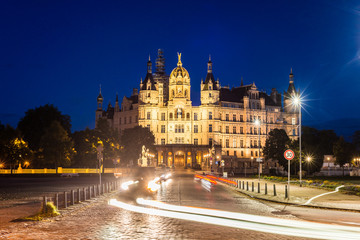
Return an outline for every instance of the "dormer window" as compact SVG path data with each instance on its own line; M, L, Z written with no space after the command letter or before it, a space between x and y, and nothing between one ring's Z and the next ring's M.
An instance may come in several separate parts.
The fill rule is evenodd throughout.
M212 90L212 88L213 87L209 86L209 90Z

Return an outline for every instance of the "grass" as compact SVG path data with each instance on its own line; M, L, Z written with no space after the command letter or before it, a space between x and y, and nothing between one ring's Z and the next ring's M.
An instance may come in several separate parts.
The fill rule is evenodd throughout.
M18 220L31 221L40 221L46 218L54 217L60 215L56 208L52 202L48 202L45 207L42 208L40 212L34 215L26 217L20 219Z

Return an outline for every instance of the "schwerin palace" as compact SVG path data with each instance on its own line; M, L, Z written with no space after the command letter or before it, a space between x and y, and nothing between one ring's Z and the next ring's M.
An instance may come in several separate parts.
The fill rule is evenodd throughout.
M139 125L150 129L154 135L157 152L155 158L154 165L160 165L164 164L168 166L200 168L204 170L218 169L220 160L225 160L225 168L231 168L237 172L257 173L258 165L256 160L261 154L260 148L264 146L268 133L275 128L284 129L291 138L298 138L298 119L297 111L290 107L290 96L297 93L294 86L293 75L291 70L288 90L284 92L283 98L274 88L270 95L258 89L255 83L244 85L242 79L240 86L232 88L220 86L219 80L215 80L212 69L213 65L210 58L207 64L207 73L205 79L200 82L201 94L201 106L193 106L190 96L191 86L190 77L181 60L181 54L178 54L178 64L168 76L165 71L165 61L162 50L158 50L158 55L155 72L152 71L152 61L148 60L146 77L140 82L140 91L134 88L131 97L123 97L121 105L116 95L115 107L109 103L107 110L103 109L103 98L101 91L97 99L96 121L101 118L106 118L111 126L120 133L125 129L134 127ZM262 164L263 173L277 166L276 162L267 161Z

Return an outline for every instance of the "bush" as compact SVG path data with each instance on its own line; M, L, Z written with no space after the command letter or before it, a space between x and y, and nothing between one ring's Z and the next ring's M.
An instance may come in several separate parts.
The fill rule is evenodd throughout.
M54 217L60 215L56 208L52 202L48 202L45 207L42 208L40 212L32 216L27 217L23 218L23 220L36 221L40 221L44 219L45 218Z

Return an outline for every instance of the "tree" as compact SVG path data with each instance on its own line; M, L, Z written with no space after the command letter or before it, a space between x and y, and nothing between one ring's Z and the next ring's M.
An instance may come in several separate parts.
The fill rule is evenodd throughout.
M73 142L69 136L67 132L58 121L53 121L49 127L45 129L45 132L40 141L41 152L44 160L42 164L46 167L51 167L51 166L55 167L56 171L59 166L69 166L71 162L71 155L74 153L73 148Z
M75 132L72 134L72 138L74 142L74 147L76 151L76 153L74 157L72 162L72 166L76 167L91 168L95 168L97 165L97 156L96 147L97 143L100 139L96 138L95 130L90 130L88 127L84 130Z
M333 155L333 147L334 143L338 140L338 136L336 134L333 130L318 130L314 128L304 126L302 129L302 148L304 163L307 165L309 165L307 169L309 169L310 173L321 171L320 170L323 164L323 159L324 155ZM311 163L306 162L306 157L311 157Z
M335 143L333 148L334 156L336 159L335 163L339 165L343 168L343 177L344 175L344 165L351 162L355 152L355 147L354 145L350 143L345 141L343 137L340 137L338 141Z
M89 139L92 143L93 148L96 150L96 149L100 143L103 145L103 164L108 167L113 166L114 163L119 156L120 148L119 140L119 136L116 131L113 130L110 126L107 120L108 119L99 119L97 122L96 128L94 130L94 135L95 136L90 139Z
M270 130L268 138L266 140L265 147L263 148L263 152L265 159L269 159L278 160L279 164L285 168L287 167L287 160L285 159L283 154L288 147L290 140L288 136L285 131L286 130L280 129L275 129L271 131Z
M69 115L63 115L55 106L47 104L48 105L41 106L37 108L28 110L25 114L25 116L20 120L18 124L18 128L24 136L24 140L28 142L31 149L37 151L40 146L41 137L45 134L45 129L47 129L54 121L58 121L68 134L72 133L71 132L71 123Z
M140 154L141 154L142 147L143 145L151 151L155 150L154 148L155 138L151 131L147 128L141 127L142 126L137 126L133 128L125 129L121 137L121 143L123 148L121 154L121 164L124 165L132 165L132 164L136 165Z
M11 139L5 146L6 150L6 159L8 164L10 165L11 173L12 175L13 171L12 171L17 165L21 165L25 159L29 159L31 156L31 152L29 148L28 149L28 144L21 138L16 137L16 138Z
M355 145L357 153L359 153L360 151L360 130L356 130L358 131L355 131L352 137L352 143Z

